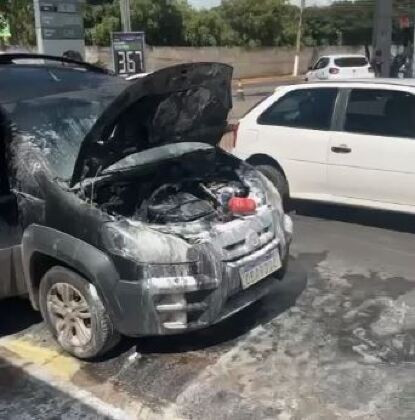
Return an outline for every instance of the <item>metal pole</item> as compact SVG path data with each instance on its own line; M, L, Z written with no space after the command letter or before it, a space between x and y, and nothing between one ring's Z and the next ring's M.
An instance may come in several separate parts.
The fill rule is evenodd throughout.
M121 18L122 28L123 32L131 32L131 17L130 0L120 0L120 4Z
M297 33L296 48L296 53L294 61L293 76L297 78L299 71L299 63L301 48L301 44L303 25L303 15L305 7L305 0L301 0L300 12L298 29Z
M383 77L389 77L390 75L391 58L392 36L392 22L393 0L377 0L376 5L374 21L373 48L373 59L378 60L381 64L381 70L380 75Z

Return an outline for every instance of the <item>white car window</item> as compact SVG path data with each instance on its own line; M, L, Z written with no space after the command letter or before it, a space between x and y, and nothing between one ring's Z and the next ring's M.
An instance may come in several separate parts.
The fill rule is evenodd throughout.
M346 67L344 68L351 67L364 67L368 65L368 60L364 57L344 57L340 58L336 58L334 61L335 65L339 67Z
M267 109L258 119L258 124L263 125L285 126L296 128L302 128L320 130L329 130L334 109L334 106L338 91L338 88L317 88L315 89L302 89L291 91L281 98Z
M313 68L313 70L318 70L323 69L327 67L330 61L329 58L321 58L315 65Z
M359 89L355 89L351 92L348 104L344 129L348 132L368 134L382 136L404 137L415 138L415 96L406 92L385 90Z

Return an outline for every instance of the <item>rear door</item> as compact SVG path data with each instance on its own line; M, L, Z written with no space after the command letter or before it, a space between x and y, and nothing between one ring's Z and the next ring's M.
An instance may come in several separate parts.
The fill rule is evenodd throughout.
M404 205L415 205L415 103L414 88L409 91L397 88L389 89L378 89L355 88L345 93L347 102L343 125L343 131L334 132L331 141L329 156L328 176L329 186L333 195L344 197Z
M284 170L290 186L290 194L294 197L312 198L317 194L327 194L327 170L326 166L332 120L338 89L329 87L312 87L292 90L280 97L259 115L257 120L258 134L255 142L252 146L256 153L262 153L270 156L280 163Z
M323 57L318 60L318 61L313 68L312 75L312 77L310 77L310 80L324 80L328 79L329 73L329 67L330 59L327 57Z

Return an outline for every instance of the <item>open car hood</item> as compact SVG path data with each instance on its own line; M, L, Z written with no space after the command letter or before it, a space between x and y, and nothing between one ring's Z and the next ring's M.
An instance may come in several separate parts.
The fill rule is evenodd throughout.
M226 127L228 114L232 106L231 84L233 69L228 65L216 63L191 63L164 69L137 80L127 87L106 109L83 140L75 166L71 182L72 186L88 177L95 177L103 170L126 156L165 144L185 142L199 142L214 145L219 143Z

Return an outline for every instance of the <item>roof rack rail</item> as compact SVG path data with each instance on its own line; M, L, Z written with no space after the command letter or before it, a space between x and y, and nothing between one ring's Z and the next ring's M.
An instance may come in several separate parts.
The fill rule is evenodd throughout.
M0 52L0 65L15 64L15 60L37 59L44 60L54 61L62 63L72 64L86 69L93 72L107 74L113 74L113 72L95 65L86 62L74 60L69 58L57 56L48 55L32 53L7 53L1 54Z

